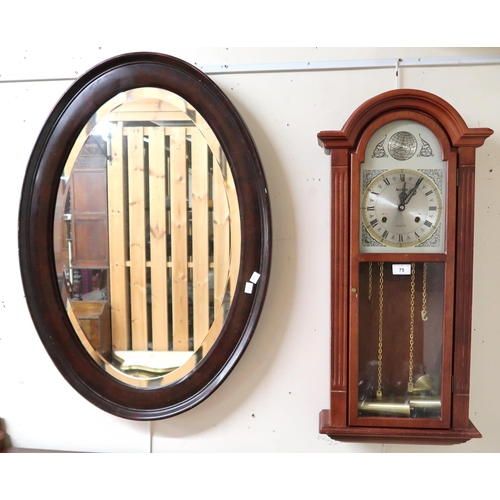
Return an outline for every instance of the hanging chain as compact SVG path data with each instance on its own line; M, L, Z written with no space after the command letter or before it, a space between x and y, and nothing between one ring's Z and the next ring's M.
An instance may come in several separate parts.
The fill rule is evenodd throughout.
M383 322L384 278L384 263L379 261L379 313L378 336L378 368L377 389L376 396L377 400L382 400L382 365L383 343ZM416 268L415 263L411 263L411 270L410 295L410 322L409 345L409 364L408 387L408 392L413 392L414 345L415 311L415 280ZM423 321L427 321L426 297L427 263L423 263L423 270L422 297L422 306L421 315ZM372 294L372 263L369 263L369 283L368 298L371 302Z
M378 382L376 396L377 400L382 400L382 360L383 338L383 309L384 267L384 263L379 261L379 312L378 345Z
M372 273L372 262L369 262L369 273L368 296L368 300L371 304L372 294L372 280L373 282Z
M413 392L413 361L414 339L414 314L415 292L415 263L412 263L411 268L411 283L410 306L410 326L409 349L409 369L408 388L408 392Z
M422 292L422 306L421 315L422 319L424 322L428 320L427 314L426 303L426 292L427 270L427 263L423 263L423 271Z

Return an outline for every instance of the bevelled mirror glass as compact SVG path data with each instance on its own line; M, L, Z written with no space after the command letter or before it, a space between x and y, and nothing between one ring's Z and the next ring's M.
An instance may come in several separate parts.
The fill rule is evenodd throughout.
M27 302L41 339L60 372L82 395L106 411L131 419L155 419L169 417L197 405L217 388L238 361L253 333L262 307L269 275L271 234L269 199L262 167L253 141L239 114L221 90L205 75L184 61L160 54L138 53L115 57L93 68L70 87L47 120L33 151L25 177L20 212L20 257Z
M165 385L183 377L206 355L221 331L237 282L241 241L238 202L230 166L215 135L201 115L180 96L159 88L139 88L123 92L104 104L91 119L78 138L65 165L57 198L54 225L55 263L62 299L74 328L89 353L109 373L122 381L139 387Z

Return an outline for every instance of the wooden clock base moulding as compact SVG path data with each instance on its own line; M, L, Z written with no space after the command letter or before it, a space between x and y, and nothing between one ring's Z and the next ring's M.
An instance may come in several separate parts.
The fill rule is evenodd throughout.
M482 436L471 421L469 419L469 428L465 430L445 429L422 429L375 427L334 427L330 426L330 410L322 410L320 413L320 433L328 435L332 439L343 442L358 443L410 444L445 445L459 444L464 443L474 438L481 438Z

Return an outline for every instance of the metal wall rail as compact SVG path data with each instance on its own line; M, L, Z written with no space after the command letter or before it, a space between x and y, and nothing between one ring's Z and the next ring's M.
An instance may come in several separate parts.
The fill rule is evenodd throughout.
M500 64L500 55L486 55L484 56L448 57L418 58L402 58L396 59L392 58L363 60L346 60L273 63L227 65L200 65L199 68L207 74L250 73L318 71L393 68L412 67L427 66L425 67L436 66L485 65Z
M462 66L495 65L500 64L500 55L484 55L480 56L459 56L412 58L396 58L356 60L312 61L244 64L210 65L197 65L198 68L208 75L240 74L245 73L268 73L291 72L348 70L373 69L387 69L394 68L397 80L399 76L399 69L406 67L437 67ZM0 73L0 83L44 82L51 81L74 81L82 74L76 70L73 75L57 74L6 74Z

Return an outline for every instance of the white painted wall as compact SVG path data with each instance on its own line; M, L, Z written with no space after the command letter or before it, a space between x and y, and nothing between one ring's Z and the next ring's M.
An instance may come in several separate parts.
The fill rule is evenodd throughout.
M0 282L0 415L15 446L99 452L304 452L332 453L359 452L500 452L500 436L496 427L500 410L500 306L500 267L498 260L500 234L500 66L401 68L401 85L435 93L455 106L470 127L491 127L495 133L478 152L471 400L470 416L484 438L453 447L341 444L318 434L318 413L329 405L329 300L330 160L317 144L318 131L340 129L353 111L368 98L395 87L394 69L384 69L220 75L212 77L240 111L256 142L265 170L272 204L273 226L273 267L265 306L256 333L239 364L219 389L209 399L187 413L157 423L135 422L115 418L88 403L65 382L47 355L32 324L24 298L17 255L17 220L22 182L29 156L43 123L70 82L0 83L0 195L2 272ZM16 46L0 54L0 74L72 74L83 71L113 55L136 50L151 50L171 54L194 64L221 64L451 56L500 55L500 49L363 48L351 49L313 48L178 48L165 43L110 46L89 43L84 50L70 43L48 52L32 43L27 49Z

